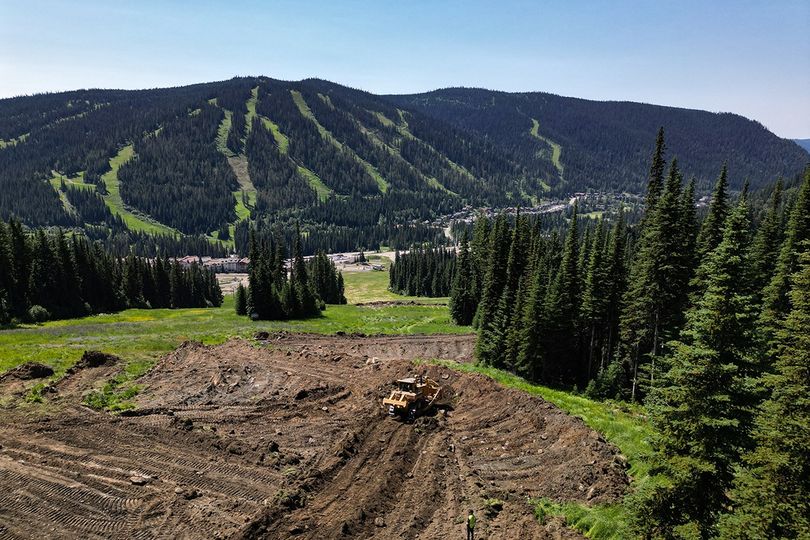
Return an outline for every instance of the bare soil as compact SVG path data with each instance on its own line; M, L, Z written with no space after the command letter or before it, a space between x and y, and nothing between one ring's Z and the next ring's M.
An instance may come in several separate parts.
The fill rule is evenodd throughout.
M166 357L137 382L142 388L135 410L116 417L80 406L82 395L123 368L118 362L106 362L100 367L79 369L57 382L42 409L15 406L0 411L0 538L464 538L464 518L470 508L478 514L477 538L583 538L555 521L542 526L534 517L527 499L542 496L588 504L612 502L622 496L628 481L615 449L582 422L542 400L498 385L490 379L435 366L416 366L414 358L440 358L470 361L474 336L398 336L378 337L272 334L260 341L235 340L215 348L187 342ZM453 389L450 405L409 425L388 417L380 404L396 378L422 372Z

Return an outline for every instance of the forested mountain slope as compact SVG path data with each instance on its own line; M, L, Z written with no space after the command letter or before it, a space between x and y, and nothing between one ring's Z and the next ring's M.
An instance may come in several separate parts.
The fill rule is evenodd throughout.
M148 250L199 251L202 245L236 241L237 247L246 245L249 221L261 228L267 224L301 222L308 253L317 248L343 250L380 245L406 246L411 242L429 240L438 232L423 222L468 206L527 206L546 196L560 197L591 188L641 193L646 171L645 160L658 127L665 126L671 154L687 156L684 174L697 176L698 186L707 185L727 159L732 189L749 179L753 188L770 183L779 175L794 176L804 167L808 155L792 142L780 139L760 125L738 116L628 103L593 102L538 93L518 94L453 88L414 96L378 96L316 79L293 82L254 77L175 88L132 91L84 90L0 100L0 219L18 218L28 226L79 226L116 249L134 244L150 246Z
M727 161L732 177L731 188L739 189L747 178L755 188L779 176L794 176L808 161L808 155L790 141L778 137L757 122L735 114L710 112L630 102L594 101L538 92L514 93L465 88L449 88L421 94L388 96L397 106L416 110L465 130L485 137L525 158L533 157L539 151L550 157L558 146L562 164L560 171L561 189L575 191L590 188L639 192L646 174L645 153L658 128L664 125L670 153L689 163L683 172L687 177L696 176L698 189L707 190L723 162Z

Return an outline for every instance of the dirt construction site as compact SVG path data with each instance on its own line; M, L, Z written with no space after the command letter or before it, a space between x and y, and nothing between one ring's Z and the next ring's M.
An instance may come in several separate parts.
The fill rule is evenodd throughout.
M595 505L621 499L629 481L617 449L582 422L539 398L501 386L486 377L413 361L424 358L471 362L475 336L324 336L278 333L209 347L189 341L163 358L139 380L133 409L114 416L82 405L83 396L123 369L114 357L86 358L47 389L45 401L39 408L10 406L0 410L0 538L294 538L465 539L465 517L472 508L478 517L476 539L583 538L554 519L542 524L534 516L530 500L540 497ZM447 393L446 402L410 423L389 416L381 404L397 379L410 375L424 375L440 383ZM0 377L0 396L18 396L37 374L26 368Z

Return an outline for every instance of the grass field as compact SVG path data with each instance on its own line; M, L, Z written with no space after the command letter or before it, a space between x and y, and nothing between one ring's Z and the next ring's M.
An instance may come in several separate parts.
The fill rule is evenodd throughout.
M94 349L119 355L129 363L152 362L186 340L197 340L209 344L221 343L234 336L247 337L258 331L274 331L281 330L329 334L339 331L373 334L468 333L470 328L456 326L452 323L446 306L417 305L395 306L358 306L354 305L328 306L321 317L305 320L277 322L255 322L235 314L232 297L228 296L222 307L206 309L154 310L133 309L114 314L106 314L70 320L49 322L41 325L25 325L19 328L0 331L0 373L26 361L37 361L53 366L59 375L80 358L84 350ZM346 273L347 296L364 301L411 300L386 291L388 274L384 272Z
M367 272L347 272L343 273L346 290L347 301L351 304L372 302L393 301L414 301L425 304L445 304L450 300L446 297L438 298L416 297L404 296L396 294L387 290L389 279L389 272L369 271Z

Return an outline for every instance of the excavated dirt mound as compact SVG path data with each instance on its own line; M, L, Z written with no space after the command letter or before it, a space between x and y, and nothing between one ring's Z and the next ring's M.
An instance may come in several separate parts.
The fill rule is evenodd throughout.
M617 450L581 422L542 400L500 386L487 378L433 366L413 366L413 358L444 358L469 361L473 347L472 336L353 337L270 334L260 343L236 340L214 348L188 342L164 358L138 382L137 410L116 418L71 404L70 391L60 390L61 409L48 418L14 411L0 412L0 537L101 538L462 538L467 510L474 507L479 518L478 538L582 538L554 523L542 527L534 518L526 498L543 496L589 504L615 501L626 489L627 475L616 459ZM453 388L452 404L409 425L387 417L381 404L396 378L419 372ZM76 388L75 403L79 402L81 388Z
M8 379L27 380L45 378L53 375L54 371L50 366L35 362L27 362L0 375L0 382Z

